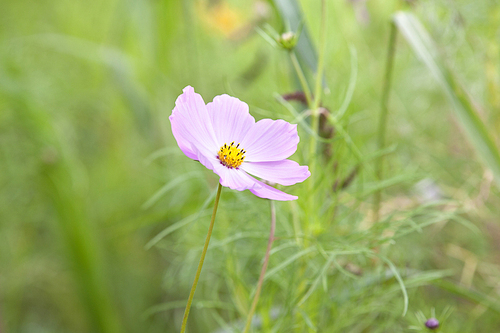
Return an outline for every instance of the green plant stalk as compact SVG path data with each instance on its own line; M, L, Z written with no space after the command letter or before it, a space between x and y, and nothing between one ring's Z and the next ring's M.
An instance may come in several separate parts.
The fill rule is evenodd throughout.
M311 110L313 103L310 89L309 87L303 71L293 50L292 49L289 53L293 66L296 72L305 95L307 103L308 109ZM312 195L314 188L314 177L313 179L314 171L313 172L314 165L314 161L315 155L314 150L310 150L309 153L308 160L309 168L311 172L311 176L308 180L308 188L309 198L308 209L314 212L315 211L314 206L315 203L313 199L315 197ZM313 132L311 136L311 147L316 146L317 124L312 129ZM311 225L314 225L315 214L309 214L311 217ZM311 229L306 226L303 230L307 230ZM312 120L314 123L314 116Z
M193 299L194 295L201 272L206 254L212 233L216 214L221 193L222 185L219 183L214 205L212 216L202 253L197 270L193 284L189 295L188 300L185 311L181 329L181 333L185 332L190 309Z
M383 88L380 107L380 116L379 121L377 142L378 150L381 150L385 148L385 140L387 124L389 93L390 95L391 80L394 58L397 33L397 28L395 24L391 22L390 38L389 40ZM373 219L376 223L379 219L379 214L382 190L380 189L374 193ZM383 165L384 155L380 155L375 162L375 173L377 180L381 180L383 176Z
M314 95L314 99L312 107L313 110L317 110L319 106L321 98L321 94L323 77L324 61L325 55L326 33L326 4L325 0L322 0L321 17L320 28L319 51L318 64L316 76Z
M271 224L269 237L266 251L263 264L259 278L256 290L249 313L248 314L245 327L243 333L247 333L250 328L252 319L255 312L256 308L260 295L264 279L268 264L273 241L274 241L274 236L276 224L276 214L274 202L273 200L270 200L271 214Z
M319 108L321 97L324 61L325 54L326 34L326 4L325 0L322 0L320 31L319 48L318 65L316 73L315 89L314 94L314 100L309 105L311 112L311 127L314 134L311 137L309 151L310 152L309 159L309 165L311 173L311 178L309 181L309 207L316 211L313 193L315 184L315 176L317 144L317 139L319 123ZM320 226L316 222L317 214L309 214L312 218L311 224L312 230L319 230Z
M311 91L307 83L307 81L303 71L293 50L290 50L289 53L292 63L293 66L296 72L303 90L305 95L308 107L311 107L312 103L312 100Z

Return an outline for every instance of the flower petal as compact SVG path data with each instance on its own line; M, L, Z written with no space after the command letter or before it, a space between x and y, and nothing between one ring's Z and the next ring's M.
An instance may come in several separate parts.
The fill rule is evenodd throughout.
M285 159L292 155L296 151L299 140L297 132L297 125L293 125L283 120L279 120L263 119L254 124L241 142L241 147L245 149L245 161L257 162L266 161L277 161Z
M224 172L224 169L226 169L224 176L218 172L215 172L221 176L220 181L221 185L229 187L229 188L241 191L248 189L255 195L262 198L283 201L298 200L297 196L290 195L274 188L254 178L241 169L228 169L227 167L220 165L222 169L218 171Z
M257 183L257 180L250 176L244 171L240 169L229 169L226 167L221 165L221 168L217 171L222 171L223 175L218 172L217 173L221 177L220 180L221 185L228 187L235 190L242 191L248 189L252 190L253 189L257 189L261 187L261 185Z
M257 180L256 181L257 184L263 186L259 188L250 189L251 192L255 195L259 197L273 200L284 201L296 200L298 197L283 192L272 187Z
M220 184L223 186L228 187L235 190L242 191L247 189L258 188L262 185L257 184L257 180L250 176L244 171L240 169L233 168L231 169L221 164L219 160L215 157L211 156L206 156L201 152L196 150L197 158L195 159L199 160L202 165L211 170L220 177Z
M279 161L257 162L244 162L240 168L253 175L272 182L287 186L295 184L303 181L309 177L310 173L307 166L300 166L297 162L286 159Z
M175 103L176 105L169 118L171 122L172 132L181 150L190 158L195 159L197 154L196 149L206 155L215 155L220 147L216 142L216 137L207 108L201 96L195 93L191 86L188 86L183 89L183 93L178 97Z
M196 156L195 160L197 160L204 166L208 169L214 171L214 173L218 174L215 169L216 169L216 165L220 163L219 162L214 156L210 155L206 155L204 154L200 151L195 148L193 148L194 153L195 151Z
M220 147L225 143L229 144L233 141L239 144L246 134L255 123L255 119L249 113L248 105L237 98L225 95L216 96L213 101L207 104L207 108L213 125L214 131Z

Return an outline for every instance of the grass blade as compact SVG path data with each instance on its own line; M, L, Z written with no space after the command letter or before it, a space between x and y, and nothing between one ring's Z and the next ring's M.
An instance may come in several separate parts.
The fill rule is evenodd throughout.
M438 55L437 49L428 33L416 17L409 13L403 12L399 12L394 15L394 22L413 50L424 63L434 77L444 90L452 103L455 113L466 132L471 143L479 155L494 174L498 187L500 184L500 154L489 131L479 116L478 112L467 93L457 81L445 65Z

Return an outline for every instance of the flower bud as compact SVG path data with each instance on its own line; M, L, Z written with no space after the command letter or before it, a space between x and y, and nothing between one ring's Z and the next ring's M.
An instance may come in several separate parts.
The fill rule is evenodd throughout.
M289 31L284 33L279 37L277 41L280 46L288 50L292 50L296 45L298 41L298 35L293 32Z
M425 326L430 329L433 330L437 329L439 326L439 321L435 318L430 318L425 322Z

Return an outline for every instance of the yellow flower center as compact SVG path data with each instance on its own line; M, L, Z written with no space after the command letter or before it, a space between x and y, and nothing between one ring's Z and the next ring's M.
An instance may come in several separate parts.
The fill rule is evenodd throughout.
M243 162L245 157L244 155L246 151L238 146L241 144L234 145L234 141L229 145L225 143L221 148L218 153L217 157L220 161L221 164L229 168L238 168Z

